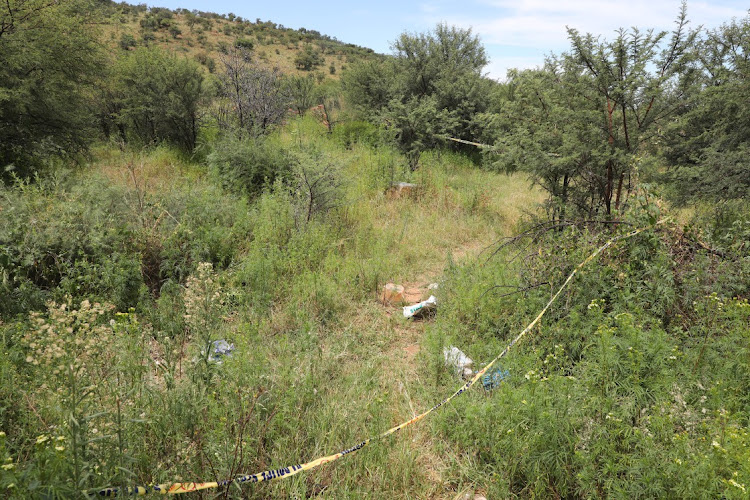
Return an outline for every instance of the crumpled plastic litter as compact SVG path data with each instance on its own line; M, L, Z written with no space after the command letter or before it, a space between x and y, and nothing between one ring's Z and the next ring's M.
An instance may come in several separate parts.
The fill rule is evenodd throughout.
M413 318L420 317L427 313L436 310L437 301L436 297L431 295L427 300L418 303L410 306L403 307L403 314L405 318Z
M235 349L234 343L229 343L223 339L211 341L211 351L209 354L209 362L213 362L219 364L223 363L223 358L230 357Z
M508 370L504 370L500 367L496 367L485 374L480 379L485 390L491 390L498 387L501 383L510 377L510 374Z

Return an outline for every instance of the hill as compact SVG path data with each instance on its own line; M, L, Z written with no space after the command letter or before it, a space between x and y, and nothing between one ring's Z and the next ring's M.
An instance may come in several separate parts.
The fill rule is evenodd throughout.
M296 75L315 74L319 82L325 79L337 80L342 71L356 61L383 58L371 49L343 42L314 30L289 28L271 21L251 20L230 14L223 14L183 9L170 10L166 8L110 2L101 6L105 20L103 35L108 46L113 50L131 50L138 46L157 46L186 55L198 61L211 72L215 71L220 55L233 45L251 49L259 60L271 68L278 68L283 74Z

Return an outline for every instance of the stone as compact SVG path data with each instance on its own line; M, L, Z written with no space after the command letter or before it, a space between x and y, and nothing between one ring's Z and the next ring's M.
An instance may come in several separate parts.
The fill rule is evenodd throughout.
M382 300L383 304L392 304L396 305L400 304L404 302L404 287L393 283L389 283L384 286Z

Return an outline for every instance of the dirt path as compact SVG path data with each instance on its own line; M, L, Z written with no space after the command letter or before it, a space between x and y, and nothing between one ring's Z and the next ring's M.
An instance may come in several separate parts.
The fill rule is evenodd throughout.
M431 319L409 320L403 319L402 304L383 303L382 293L378 304L383 315L387 316L388 332L386 347L383 352L383 384L393 396L393 422L399 423L424 411L434 402L415 402L408 388L423 384L419 377L419 354L426 327L430 324ZM429 486L428 498L445 499L464 498L465 491L456 491L446 486L445 472L448 467L442 454L437 451L428 426L424 421L409 428L402 438L408 439L410 448L416 456L417 468L423 475L422 481ZM435 290L429 288L432 283L439 283L445 268L445 262L432 264L429 268L419 270L419 274L410 280L399 284L404 287L404 305L411 305L427 298L432 294L440 297L439 288ZM485 242L473 241L452 250L453 260L458 263L466 262L478 255L486 245ZM465 498L474 498L473 494Z

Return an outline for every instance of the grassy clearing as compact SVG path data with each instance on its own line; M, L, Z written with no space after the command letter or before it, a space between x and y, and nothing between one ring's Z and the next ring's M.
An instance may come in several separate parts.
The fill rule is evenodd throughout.
M0 452L12 467L3 467L0 486L12 496L45 495L68 497L83 489L125 484L215 479L295 464L345 448L421 412L453 384L424 377L430 358L420 352L426 323L407 324L396 309L378 303L378 291L388 281L425 285L439 278L452 260L467 260L511 229L521 210L509 198L529 206L541 196L521 177L482 172L458 154L427 154L418 172L406 172L404 159L390 150L357 144L346 150L310 116L291 123L274 140L282 147L300 150L319 166L305 175L317 175L333 167L341 173L335 202L306 218L304 189L270 187L250 204L216 188L214 174L166 149L135 155L102 148L93 166L49 187L4 190L4 210L14 207L4 232L30 222L40 229L27 235L24 245L39 253L58 251L63 286L47 290L19 287L14 298L42 311L38 317L18 316L1 326L7 354L0 363L3 439ZM228 489L229 496L307 496L322 493L336 497L452 498L456 485L445 485L445 445L424 424L329 466L283 481ZM220 337L234 343L238 350L220 366L206 361L207 346ZM415 196L390 199L384 193L392 180L416 182L422 188ZM106 203L107 238L86 228L101 203ZM76 339L86 339L98 355L68 367L62 359L78 359ZM147 280L116 266L119 261L140 262ZM104 282L95 278L113 265L123 277ZM119 296L119 307L92 305L110 301ZM44 300L58 303L45 313ZM79 232L64 231L64 227L81 227ZM50 271L50 283L61 278Z
M219 479L302 463L352 446L431 407L461 384L442 362L443 346L457 345L480 365L494 357L546 302L555 286L611 233L578 227L551 233L487 260L482 250L510 232L522 212L542 199L523 177L489 174L450 152L427 154L416 173L391 148L344 143L310 116L294 120L269 140L292 159L284 176L249 198L222 189L223 173L162 148L135 155L102 148L90 168L0 190L3 279L0 283L3 350L0 362L0 489L10 497L71 498L85 489L136 484ZM750 391L747 220L727 212L704 232L671 225L621 243L582 271L541 323L501 364L512 376L498 391L473 390L424 421L343 460L282 481L231 487L218 493L227 497L452 498L476 491L497 498L621 497L742 498L750 481L747 395ZM439 281L440 314L428 322L405 322L398 308L379 303L379 291L388 280L404 284L418 297L432 281ZM622 217L640 227L664 209L645 198ZM237 350L220 365L207 359L213 340L232 341ZM419 184L415 194L394 199L384 194L394 180ZM522 293L504 294L515 286L531 287ZM720 250L705 251L703 240Z

